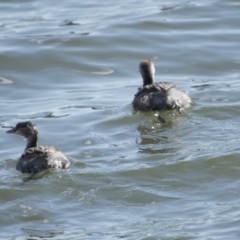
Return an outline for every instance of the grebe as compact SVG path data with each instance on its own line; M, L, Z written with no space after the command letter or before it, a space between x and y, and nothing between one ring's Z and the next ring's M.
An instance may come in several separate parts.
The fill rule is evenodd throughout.
M132 103L134 109L142 111L156 111L168 109L176 109L179 113L183 109L190 107L191 101L190 97L183 92L177 89L174 83L170 82L163 82L155 83L154 80L155 69L152 60L145 59L140 62L139 69L141 75L143 79L143 86L139 88L136 94Z
M25 122L20 122L13 128L5 133L14 133L22 136L27 139L27 144L24 152L20 158L17 164L16 169L24 173L36 173L48 168L62 169L69 168L70 164L69 160L67 159L65 155L56 148L51 146L37 146L38 132L35 125L32 122L29 121Z

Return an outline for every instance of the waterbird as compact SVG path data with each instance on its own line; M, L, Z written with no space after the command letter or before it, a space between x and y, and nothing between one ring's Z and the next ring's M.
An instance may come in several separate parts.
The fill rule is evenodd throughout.
M27 139L27 145L15 168L23 173L37 173L45 169L65 169L70 167L70 163L66 156L60 151L56 148L51 146L37 146L38 136L38 132L36 127L31 121L20 122L14 127L6 132L7 134L14 133L22 136Z
M161 82L155 83L154 78L155 73L155 69L154 65L152 61L148 59L145 59L140 62L139 66L139 70L143 80L143 86L139 88L137 93L136 93L132 103L134 110L146 111L150 111L171 110L176 109L180 113L184 109L189 108L191 104L191 99L188 95L181 91L177 89L174 83L170 82Z

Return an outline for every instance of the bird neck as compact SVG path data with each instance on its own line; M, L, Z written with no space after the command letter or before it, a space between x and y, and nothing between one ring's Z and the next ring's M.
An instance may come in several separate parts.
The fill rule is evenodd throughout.
M32 136L27 139L27 145L25 149L26 150L29 148L36 147L37 145L38 136L36 135Z
M144 86L149 85L154 83L154 77L151 75L147 75L143 76L143 84Z

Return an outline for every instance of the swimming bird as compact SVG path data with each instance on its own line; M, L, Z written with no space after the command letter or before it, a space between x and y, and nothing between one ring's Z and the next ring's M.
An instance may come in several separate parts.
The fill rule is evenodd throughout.
M136 93L132 103L134 109L142 111L156 111L170 109L172 110L175 109L180 113L182 109L189 108L191 104L191 100L189 96L183 92L177 89L174 83L170 82L163 82L155 83L154 80L155 70L154 65L152 61L147 59L145 59L140 62L139 69L141 75L143 80L143 86L139 88L137 93Z
M60 151L56 148L51 146L37 146L38 136L38 132L36 127L31 121L20 122L14 127L5 133L14 133L22 136L27 139L27 144L25 150L19 160L15 168L23 173L36 173L42 171L42 170L51 168L56 169L62 169L69 168L70 163L66 156Z

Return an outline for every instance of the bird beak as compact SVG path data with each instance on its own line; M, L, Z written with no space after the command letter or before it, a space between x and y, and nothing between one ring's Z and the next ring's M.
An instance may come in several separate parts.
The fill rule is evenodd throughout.
M15 133L15 128L13 128L7 131L5 132L8 133Z

